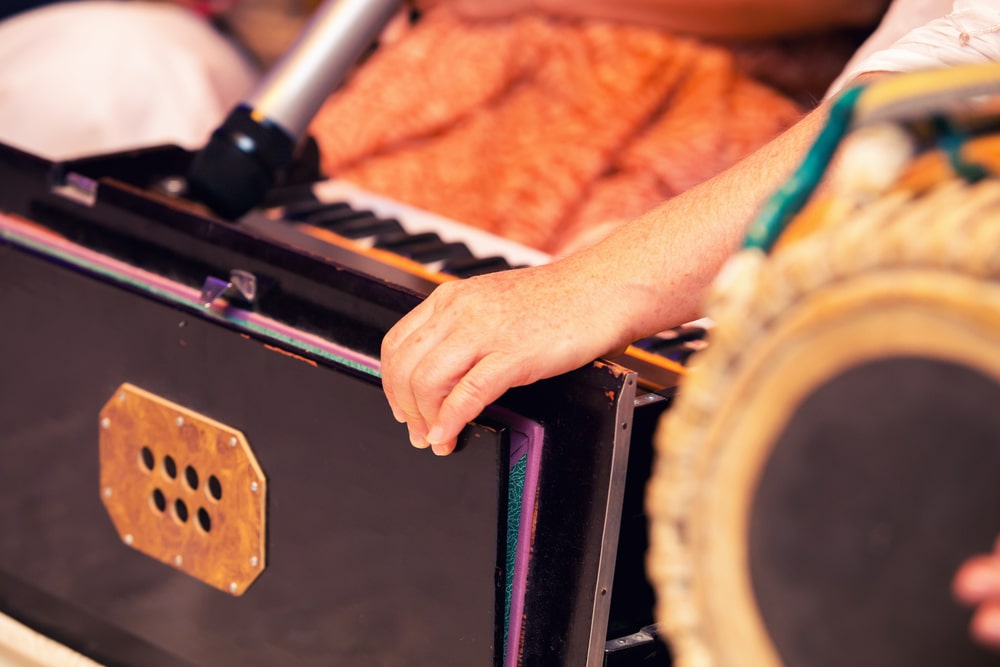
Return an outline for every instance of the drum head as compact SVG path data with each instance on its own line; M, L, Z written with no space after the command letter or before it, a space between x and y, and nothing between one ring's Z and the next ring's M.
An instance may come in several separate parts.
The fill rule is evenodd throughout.
M951 598L951 582L962 561L990 549L1000 530L1000 291L992 261L967 226L968 215L949 209L910 243L900 225L926 213L927 201L900 201L877 215L819 234L782 251L762 270L750 308L729 320L741 325L717 337L695 365L657 436L657 461L647 500L652 526L649 571L658 591L658 617L682 667L908 667L929 664L967 667L1000 664L1000 658L975 646L968 633L970 613ZM977 222L987 221L981 233L996 235L1000 222L1000 190L991 184L992 195L977 198ZM962 188L945 195L966 203L973 194ZM949 242L946 252L925 237Z

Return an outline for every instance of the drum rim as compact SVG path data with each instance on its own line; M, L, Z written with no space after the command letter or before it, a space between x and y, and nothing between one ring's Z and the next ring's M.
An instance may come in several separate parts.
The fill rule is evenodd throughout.
M726 667L737 664L776 667L782 664L769 638L753 598L746 547L749 499L764 464L768 436L780 431L779 414L791 415L797 402L772 415L770 425L758 423L756 441L723 451L724 432L736 433L757 399L768 394L753 384L777 369L772 364L803 365L802 357L824 352L810 372L784 394L802 399L830 375L885 353L889 345L877 336L861 337L869 343L854 347L834 343L839 328L883 326L890 318L896 326L902 311L915 319L895 348L958 363L989 358L987 374L1000 381L1000 284L981 280L1000 275L989 249L1000 247L1000 183L986 183L975 186L946 182L920 201L904 193L887 199L836 229L825 229L781 251L761 269L747 307L716 316L720 328L741 317L742 328L731 328L721 345L715 341L695 364L674 406L661 421L656 440L657 460L646 498L651 522L651 546L647 567L657 592L657 616L675 652L678 667ZM727 574L706 586L703 568L713 563ZM793 352L779 348L795 335L814 336ZM946 204L946 215L927 216L927 199ZM717 489L741 485L725 505L718 505ZM718 609L724 605L739 622L719 621ZM919 219L923 235L906 234ZM720 397L713 387L727 387ZM725 635L727 649L716 639Z

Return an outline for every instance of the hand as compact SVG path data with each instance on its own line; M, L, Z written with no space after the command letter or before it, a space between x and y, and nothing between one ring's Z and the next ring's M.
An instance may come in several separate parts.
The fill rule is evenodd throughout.
M1000 539L998 539L992 554L975 556L964 563L956 575L953 586L955 596L962 602L968 605L977 607L970 628L973 638L985 646L1000 651Z
M629 343L627 300L606 276L595 275L592 267L574 257L543 266L509 271L441 284L424 302L397 323L383 340L381 356L384 391L396 419L407 424L412 445L421 449L430 445L437 456L452 453L461 428L508 389L573 370L612 350L622 348Z

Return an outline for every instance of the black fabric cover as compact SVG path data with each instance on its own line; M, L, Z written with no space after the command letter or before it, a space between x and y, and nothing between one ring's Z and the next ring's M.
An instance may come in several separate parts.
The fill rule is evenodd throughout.
M1000 385L973 368L933 359L902 357L866 362L831 379L803 401L770 450L751 509L749 547L751 575L762 617L784 665L791 667L911 667L918 664L963 667L1000 664L1000 658L977 648L967 635L970 612L953 601L949 587L958 567L968 556L988 551L1000 530Z

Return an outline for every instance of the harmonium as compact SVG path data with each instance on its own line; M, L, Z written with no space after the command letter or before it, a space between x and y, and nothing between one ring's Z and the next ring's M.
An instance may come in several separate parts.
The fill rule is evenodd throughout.
M684 368L677 362L703 341L704 329L688 326L565 375L511 391L464 430L456 454L440 459L409 445L405 427L394 421L380 388L378 350L384 333L447 275L459 277L546 261L543 255L335 181L310 181L275 189L268 201L235 221L223 220L177 193L192 154L169 146L58 163L0 145L0 295L3 399L0 403L0 657L32 664L156 667L250 667L355 665L524 666L664 664L667 649L655 637L653 593L644 573L647 529L642 500L652 460L651 435Z

